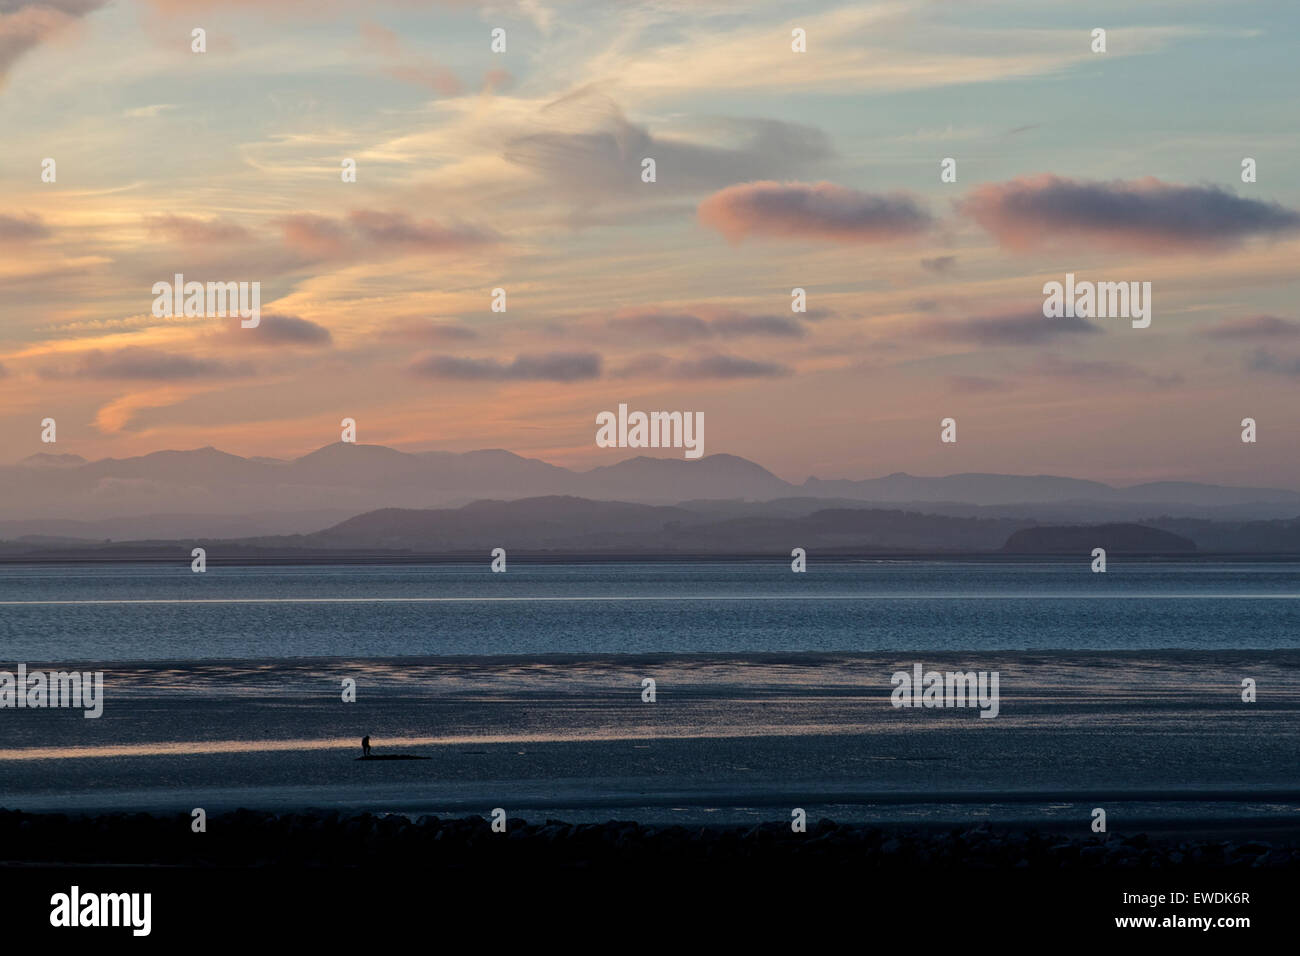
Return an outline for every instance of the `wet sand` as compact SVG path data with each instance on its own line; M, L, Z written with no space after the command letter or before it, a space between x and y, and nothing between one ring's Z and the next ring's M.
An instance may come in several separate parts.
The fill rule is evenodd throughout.
M1300 814L1300 651L921 654L917 655L716 655L620 657L331 659L83 665L105 671L105 715L96 721L58 710L5 710L5 748L0 753L0 808L63 812L324 809L418 814L487 814L491 809L593 822L614 817L648 823L714 824L787 820L793 806L840 821L872 823L997 822L1087 828L1092 808L1104 806L1114 821L1144 826L1281 827ZM896 709L890 705L890 674L918 662L930 670L999 670L1001 698L997 719L980 719L975 709ZM367 733L376 753L420 754L428 761L355 761ZM1257 681L1258 701L1241 702L1243 677ZM356 703L341 701L343 679L357 681ZM656 680L656 702L641 701L644 677Z

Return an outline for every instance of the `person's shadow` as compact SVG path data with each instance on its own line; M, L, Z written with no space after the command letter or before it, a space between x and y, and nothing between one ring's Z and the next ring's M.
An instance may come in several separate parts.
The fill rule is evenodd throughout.
M363 753L357 760L372 761L385 761L428 760L432 758L423 756L407 754L371 754L370 736L363 736L361 744Z

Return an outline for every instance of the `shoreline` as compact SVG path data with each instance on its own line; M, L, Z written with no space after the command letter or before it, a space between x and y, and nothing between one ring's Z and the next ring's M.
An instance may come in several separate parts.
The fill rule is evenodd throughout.
M1248 647L1058 648L1030 648L985 646L962 649L901 647L860 650L669 650L613 652L473 653L378 655L355 654L272 656L49 659L29 657L23 661L31 669L94 668L117 671L143 671L180 667L198 671L223 668L246 669L252 672L268 666L302 667L351 665L409 667L479 667L577 664L595 666L651 665L684 662L698 665L715 661L722 664L803 665L832 664L839 661L862 662L921 659L957 663L996 658L1021 663L1032 663L1039 659L1054 663L1087 663L1108 658L1131 661L1154 660L1183 662L1198 658L1219 659L1256 659L1262 662L1290 658L1289 663L1300 669L1300 645L1276 648ZM0 657L0 669L8 659Z
M6 712L0 805L36 812L230 810L292 811L311 806L358 812L479 813L500 806L520 815L573 816L591 824L613 814L649 825L780 820L794 807L859 826L944 821L1086 825L1092 808L1104 807L1115 826L1145 826L1162 818L1243 821L1300 813L1300 651L948 653L896 656L873 653L617 655L299 660L136 664L106 667L104 714L95 721L58 708ZM949 661L1002 672L999 718L984 721L973 708L916 709L892 707L890 674L916 658L941 671ZM359 762L361 737L369 736L377 754L415 754L432 760ZM1259 681L1260 700L1247 704L1241 699L1241 674ZM657 702L642 699L645 676L657 679ZM344 680L356 679L356 701L340 700Z
M482 551L416 552L408 551L320 550L256 552L237 545L223 555L220 551L207 556L208 567L440 565L486 566L488 559ZM0 565L54 566L135 564L188 566L189 542L169 542L164 548L150 542L117 542L97 548L59 550L51 548L17 552L4 549L16 542L0 540ZM537 551L510 549L510 562L524 565L651 564L737 563L780 566L789 564L789 555L772 551L717 552ZM942 563L1056 564L1080 560L1076 552L948 551L903 551L818 548L816 560L830 564L935 562ZM1171 564L1222 563L1228 564L1291 563L1300 560L1300 552L1199 551L1191 552L1115 552L1124 562ZM203 541L209 548L226 543L223 539L208 538Z
M493 868L504 865L520 866L624 868L709 861L709 865L852 865L1017 867L1047 870L1122 867L1128 869L1206 868L1210 869L1300 869L1300 833L1262 827L1230 828L1221 821L1187 821L1144 827L1140 832L1079 835L1051 827L972 826L945 824L877 826L808 819L806 832L796 833L787 822L719 826L649 825L624 820L590 823L509 818L496 833L489 818L350 814L319 810L279 814L242 810L206 817L206 833L193 833L191 815L110 814L106 815L29 814L0 809L0 867L109 865L198 867L295 866L390 866L416 862L431 868Z

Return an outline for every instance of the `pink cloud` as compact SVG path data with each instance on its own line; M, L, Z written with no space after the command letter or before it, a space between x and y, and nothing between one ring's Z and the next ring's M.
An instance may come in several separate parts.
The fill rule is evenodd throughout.
M1218 186L1184 186L1165 183L1151 177L1132 181L1084 182L1042 174L977 187L958 206L959 211L975 220L1003 246L1020 252L1077 241L1095 247L1153 252L1173 252L1219 248L1257 236L1274 236L1300 230L1300 213L1275 203L1241 198Z
M869 194L827 182L815 183L761 181L730 186L705 199L698 207L698 217L703 224L719 231L733 244L752 236L806 238L846 242L882 242L911 236L928 230L934 223L929 213L912 198L903 194Z
M465 224L443 225L433 220L416 220L404 213L369 210L354 210L343 220L306 213L293 214L279 219L286 243L291 249L314 258L327 259L350 255L359 257L388 252L398 255L413 252L446 252L497 242L498 236L492 231Z
M146 224L152 233L159 234L172 241L190 244L204 244L243 241L250 239L250 233L242 226L217 219L203 219L198 217L169 214L146 217Z

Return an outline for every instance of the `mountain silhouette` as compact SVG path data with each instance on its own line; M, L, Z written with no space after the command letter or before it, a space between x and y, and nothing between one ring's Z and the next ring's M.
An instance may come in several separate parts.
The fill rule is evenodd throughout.
M954 516L854 505L808 510L813 499L781 500L748 508L740 515L731 502L693 503L688 507L594 500L568 496L544 496L506 501L482 500L451 509L376 509L311 533L161 541L88 542L47 536L0 543L0 556L8 560L189 560L190 548L198 542L207 547L209 562L321 562L425 559L438 556L482 560L499 546L517 557L744 555L784 561L795 546L821 556L939 554L1073 555L1085 561L1098 546L1114 554L1190 555L1194 553L1300 555L1300 519L1232 523L1187 519L1155 519L1146 523L1105 523L1097 525L1039 526L1027 518Z
M694 459L636 456L580 472L496 448L462 453L440 451L409 453L384 446L338 442L293 459L236 456L211 447L87 461L74 454L40 453L0 469L0 539L32 535L78 537L90 540L208 535L227 537L315 532L359 514L387 508L418 509L455 508L479 499L511 500L544 497L690 507L699 502L719 517L725 501L736 518L750 514L757 503L782 501L785 514L867 505L973 518L1032 518L1041 523L1144 520L1161 515L1244 521L1300 516L1300 493L1284 489L1231 487L1185 482L1156 482L1121 488L1094 481L1047 475L962 474L928 477L897 473L865 480L809 478L801 484L790 483L750 460L725 453ZM758 513L773 518L772 507Z
M1026 554L1091 554L1092 549L1101 548L1109 554L1129 553L1158 554L1181 553L1197 551L1196 543L1190 539L1163 529L1134 524L1123 523L1092 526L1040 527L1018 530L1010 536L1002 549L1008 552Z

